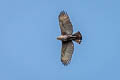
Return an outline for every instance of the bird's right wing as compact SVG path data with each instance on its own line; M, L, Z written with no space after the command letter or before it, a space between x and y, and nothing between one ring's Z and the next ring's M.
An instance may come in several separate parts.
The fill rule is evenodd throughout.
M67 42L62 42L62 46L61 55L61 61L64 65L68 65L69 64L72 57L72 56L74 49L74 45L72 41L65 41Z
M73 32L73 27L71 22L70 21L69 17L66 12L62 11L59 16L58 19L59 17L59 23L61 31L62 36L63 35L65 35L68 34L66 35L70 34L70 36Z

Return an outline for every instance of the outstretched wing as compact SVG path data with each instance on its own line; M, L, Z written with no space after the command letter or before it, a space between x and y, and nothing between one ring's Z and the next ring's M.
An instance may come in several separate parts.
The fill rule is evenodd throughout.
M59 19L59 23L61 31L61 33L62 35L71 34L73 33L73 27L70 21L69 17L66 12L62 11L61 13L60 11Z
M69 64L72 57L72 56L74 49L74 45L72 41L65 41L67 42L62 42L62 46L61 55L61 61L64 65L68 65Z

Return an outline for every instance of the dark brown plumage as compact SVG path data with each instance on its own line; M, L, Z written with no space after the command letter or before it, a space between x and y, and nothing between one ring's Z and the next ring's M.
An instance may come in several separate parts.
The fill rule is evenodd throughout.
M82 36L80 32L79 31L74 34L72 34L73 32L73 27L70 21L68 14L66 12L62 11L62 13L61 11L58 17L59 19L59 23L61 31L61 36L58 36L57 39L62 41L61 57L61 61L64 65L68 65L70 63L74 49L74 45L72 41L72 40L80 44L81 40L82 40Z
M73 33L73 28L69 18L68 14L63 11L62 11L59 16L59 23L61 30L61 34L63 35L68 34L66 35L71 34Z

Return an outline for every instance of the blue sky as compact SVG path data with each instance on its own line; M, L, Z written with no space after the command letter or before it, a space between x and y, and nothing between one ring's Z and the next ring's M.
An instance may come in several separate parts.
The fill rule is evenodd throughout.
M120 30L120 10L119 0L1 0L0 3L0 80L120 80L120 36L119 38ZM75 47L74 53L72 59L71 64L66 67L62 65L60 61L61 49L61 42L55 39L60 35L60 30L58 22L58 16L61 10L66 10L68 14L74 27L74 32L80 31L83 36L83 40L81 44L74 43Z

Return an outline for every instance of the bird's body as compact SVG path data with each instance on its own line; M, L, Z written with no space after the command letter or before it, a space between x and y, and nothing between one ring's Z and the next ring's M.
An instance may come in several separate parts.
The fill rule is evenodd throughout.
M67 41L75 40L76 36L70 35L62 35L57 37L58 40Z
M81 40L82 40L82 36L80 32L79 31L73 34L73 27L71 23L68 15L66 15L68 14L64 12L64 11L62 11L59 16L58 19L59 17L59 23L61 31L61 35L57 37L57 39L62 41L61 57L61 61L64 65L68 65L69 64L72 57L72 56L74 49L74 45L72 41L74 41L80 44Z

